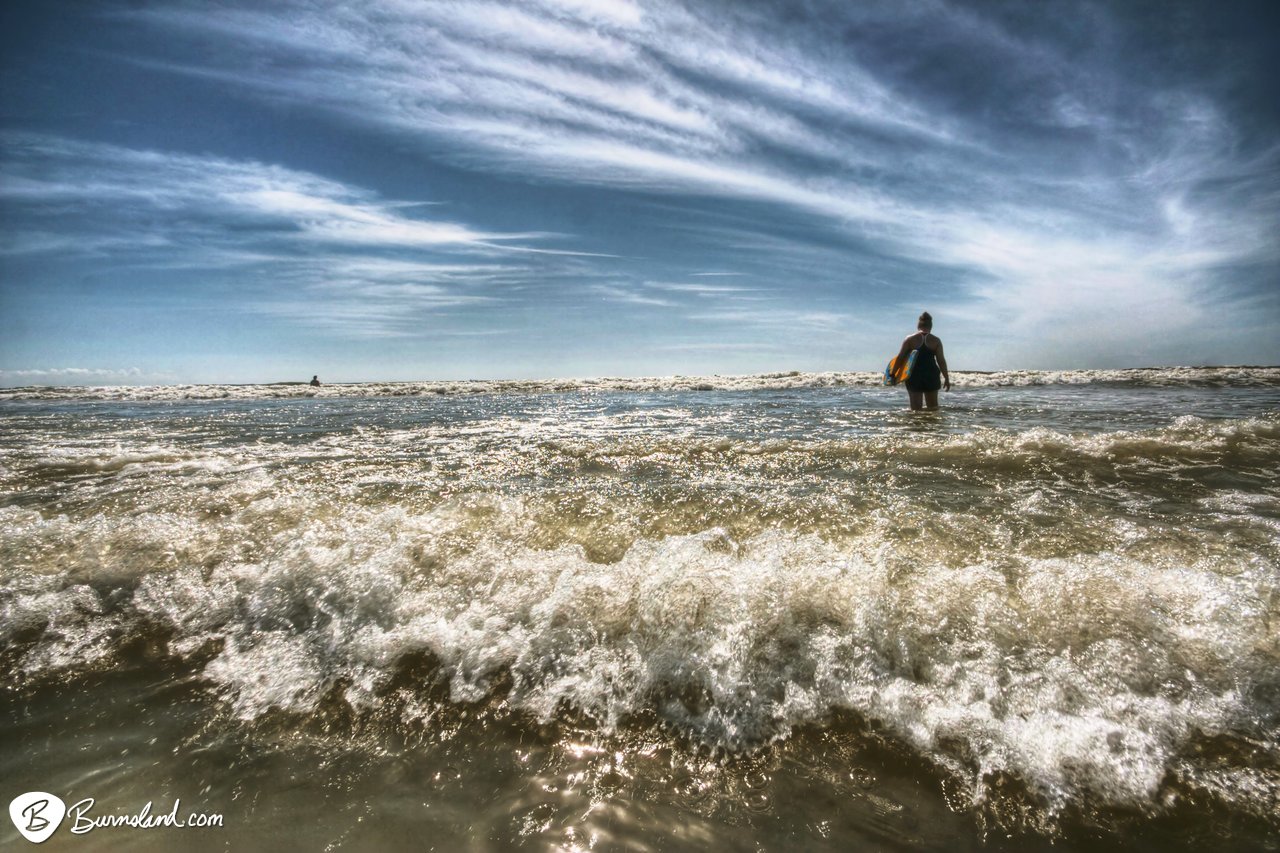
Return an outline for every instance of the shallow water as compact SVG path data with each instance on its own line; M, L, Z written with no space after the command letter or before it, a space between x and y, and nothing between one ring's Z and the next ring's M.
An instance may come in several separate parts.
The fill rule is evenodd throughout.
M301 848L767 849L1192 848L1212 841L1250 850L1280 847L1280 369L961 374L941 413L908 413L901 394L858 374L560 383L274 386L9 391L0 408L0 664L6 673L0 759L9 797L34 787L73 801L93 795L102 814L173 802L226 816L222 830L106 828L46 842L89 847Z

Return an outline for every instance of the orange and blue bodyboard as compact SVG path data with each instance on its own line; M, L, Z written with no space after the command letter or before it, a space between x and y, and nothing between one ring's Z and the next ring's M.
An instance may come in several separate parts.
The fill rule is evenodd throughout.
M885 370L883 384L891 386L896 385L907 380L915 363L919 350L917 349L911 351L906 359L901 359L895 356L888 364Z

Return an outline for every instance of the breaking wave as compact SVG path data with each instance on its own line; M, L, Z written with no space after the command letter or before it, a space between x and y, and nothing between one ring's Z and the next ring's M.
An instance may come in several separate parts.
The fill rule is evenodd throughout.
M230 447L196 446L173 435L8 451L0 480L57 496L0 506L0 646L9 675L25 683L85 667L111 667L123 648L142 643L192 667L237 718L252 720L276 710L307 715L335 695L355 710L376 711L401 686L408 661L429 661L427 679L462 706L496 696L536 721L572 712L608 733L645 718L680 739L730 753L754 750L849 712L964 780L977 803L1001 774L1018 778L1054 811L1084 802L1145 810L1158 808L1172 780L1226 792L1234 807L1266 816L1280 792L1280 595L1278 589L1280 420L1273 415L1220 423L1187 416L1161 428L1076 435L1048 428L873 440L718 440L656 432L618 440L576 431L425 427L409 432L366 428L305 443L247 442ZM1213 738L1243 743L1262 759L1203 767L1197 746ZM424 707L408 702L397 712L410 719Z

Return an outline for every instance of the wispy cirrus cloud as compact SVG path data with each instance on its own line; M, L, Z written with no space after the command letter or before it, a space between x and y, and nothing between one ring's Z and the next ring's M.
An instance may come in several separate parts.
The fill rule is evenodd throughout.
M187 275L233 271L242 279L269 282L273 290L287 289L291 297L270 296L242 301L241 308L293 320L339 334L363 337L399 336L420 328L425 315L459 307L477 309L503 301L503 288L527 281L536 274L525 260L512 260L518 253L541 251L528 243L557 236L534 232L506 233L416 215L425 205L385 199L372 192L309 173L258 162L134 149L32 134L6 133L0 139L5 154L0 164L0 200L23 224L0 237L0 253L13 256L50 254L104 256L137 268L181 270ZM581 254L567 250L547 250L566 257Z
M211 75L229 86L338 113L355 125L408 138L452 142L455 163L529 177L682 196L733 199L790 211L890 258L948 272L952 306L992 333L1023 339L1015 356L1028 358L1055 323L1090 324L1098 295L1182 329L1220 308L1222 266L1273 259L1280 204L1275 194L1229 189L1277 173L1278 150L1243 152L1229 118L1204 92L1143 86L1118 57L1093 57L1010 25L997 14L947 2L831 6L820 28L805 16L722 4L499 2L406 3L390 0L353 6L315 0L262 8L232 3L214 15L193 7L147 8L127 15L177 37L213 39L223 51L201 53L201 60L144 59L187 74ZM1074 19L1102 45L1125 23L1108 10L1085 4ZM393 226L352 215L336 220L351 235L395 233ZM1092 344L1123 359L1130 334L1106 326L1107 340ZM664 298L626 290L601 294L611 301L653 305ZM1079 298L1045 298L1069 280Z
M774 353L784 351L785 347L779 344L760 342L735 342L721 341L719 342L693 342L662 345L656 348L661 351L683 353L754 352Z
M747 326L788 335L822 333L833 333L848 327L849 317L839 312L811 310L800 310L779 307L755 308L738 305L729 305L690 315L696 320L738 327Z
M876 205L861 202L868 188L849 183L833 194L795 181L795 173L769 167L768 148L848 166L873 162L827 128L831 121L845 127L852 115L861 126L928 139L939 137L937 118L925 115L856 66L814 63L801 48L768 47L755 32L700 18L674 4L635 6L632 15L608 17L554 3L507 4L484 2L412 5L391 2L356 8L307 3L265 12L240 7L212 16L192 10L154 9L137 13L141 19L179 33L233 37L250 56L262 50L292 52L290 70L265 74L243 66L185 66L189 73L208 74L279 97L293 97L333 109L361 122L457 139L495 165L581 180L685 189L786 201L844 214L875 215Z
M592 294L609 302L643 306L670 308L676 304L671 300L646 294L638 290L623 286L606 284L595 284L588 287L588 293Z
M72 204L91 213L98 208L110 216L86 217L85 226L105 230L132 217L165 213L187 217L186 226L211 232L229 225L276 242L289 238L339 246L381 246L412 249L442 247L499 250L501 242L538 239L549 235L533 233L501 233L480 231L458 223L405 216L403 203L379 199L375 194L312 174L258 162L140 150L31 134L7 133L0 140L6 157L0 167L0 200L38 220L42 214L61 215ZM133 231L123 226L109 238L120 242L133 238L145 246L164 240L168 235L159 227ZM45 245L19 233L6 240L8 252L41 251Z
M709 297L731 294L751 293L758 292L760 288L726 285L695 283L663 282L646 281L645 286L655 290Z
M1278 314L1280 161L1266 38L1251 34L1251 12L1191 5L1173 16L1145 5L1066 0L1051 15L1014 5L935 0L859 3L707 0L272 0L103 1L44 10L34 1L20 17L67 19L12 55L14 71L44 82L39 94L17 85L0 91L12 130L0 136L1 355L8 366L105 362L167 364L169 350L191 349L190 370L221 369L223 350L249 372L287 353L301 370L330 357L365 374L442 369L503 375L519 357L524 371L592 373L618 349L688 355L625 365L640 372L769 368L747 345L803 356L806 369L877 365L886 335L930 308L960 367L1072 367L1256 357L1249 344ZM67 344L65 311L80 311L87 338ZM1207 23L1222 39L1199 38ZM64 58L84 73L62 74Z

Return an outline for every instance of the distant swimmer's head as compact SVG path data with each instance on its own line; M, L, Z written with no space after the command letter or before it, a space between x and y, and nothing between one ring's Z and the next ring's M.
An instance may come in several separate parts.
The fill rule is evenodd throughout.
M926 332L931 330L933 323L931 315L926 311L921 314L918 320L917 328Z

